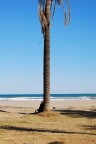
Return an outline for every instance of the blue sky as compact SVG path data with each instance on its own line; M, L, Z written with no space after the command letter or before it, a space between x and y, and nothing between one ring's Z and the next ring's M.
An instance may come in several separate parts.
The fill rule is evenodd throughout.
M0 0L0 94L4 94L16 93L14 94L23 93L43 93L43 37L41 33L41 29L38 16L38 0ZM51 31L51 93L96 93L96 0L70 0L71 10L71 23L66 29L64 26L63 12L62 7L57 7L57 11L56 11L54 20L52 24Z

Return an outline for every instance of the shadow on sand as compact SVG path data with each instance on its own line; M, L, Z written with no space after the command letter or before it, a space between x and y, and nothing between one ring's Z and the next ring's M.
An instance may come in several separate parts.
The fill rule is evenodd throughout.
M60 114L65 115L72 117L78 118L79 117L93 118L96 118L96 111L91 111L77 110L56 110L54 111L58 111Z
M58 130L54 129L56 130L52 129L54 130L50 129L51 130L43 129L36 129L23 127L19 127L15 126L6 125L4 126L0 126L0 129L8 130L12 131L10 130L20 131L24 131L37 132L44 132L55 133L68 134L81 134L92 135L96 135L96 134L92 133L82 132L75 132L71 131L73 132L69 131L71 132L59 130L57 129Z
M0 110L0 112L4 112L3 113L8 111Z
M93 125L85 125L87 126L82 126L84 129L89 130L95 130L96 132L96 125L92 126Z
M54 141L56 142L51 142L48 144L64 144L64 142Z
M23 112L25 113L22 112L19 112L18 114L29 115L36 115L35 111L34 113Z

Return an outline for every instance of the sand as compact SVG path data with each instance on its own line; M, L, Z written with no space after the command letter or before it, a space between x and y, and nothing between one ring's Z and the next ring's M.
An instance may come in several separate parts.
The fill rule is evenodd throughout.
M54 106L56 109L69 109L88 110L95 108L96 108L96 100L51 100L51 106L50 104L51 110ZM39 106L41 101L39 100L29 100L31 101L27 100L18 100L16 101L12 100L14 101L8 100L10 101L3 100L1 101L0 102L0 106L3 107L25 107L29 108L38 109Z
M72 108L76 109L74 108L79 109L89 109L95 107L96 107L96 100L51 100L51 106L50 106L51 108L54 107L57 109L65 109ZM26 107L35 109L39 107L41 101L39 100L29 100L31 101L27 100L23 100L19 101L21 100L13 101L15 100L11 101L12 100L6 101L2 100L1 102L0 100L0 106L9 107Z
M36 110L39 106L40 102L39 100L33 100L29 101L0 101L0 144L96 144L96 100L57 100L52 100L51 103L51 107L54 111L50 112L46 114L34 114L35 108Z

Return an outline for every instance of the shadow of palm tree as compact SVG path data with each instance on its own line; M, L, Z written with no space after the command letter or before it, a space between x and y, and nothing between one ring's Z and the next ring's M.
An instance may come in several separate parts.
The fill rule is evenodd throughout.
M59 130L54 129L56 130L54 130L50 129L52 130L42 129L36 129L23 127L19 127L7 125L3 126L0 126L0 129L13 130L20 131L24 131L37 132L44 132L55 133L68 134L81 134L92 135L96 135L96 134L92 133L80 132L72 132L74 131L71 132Z
M93 125L85 125L87 126L83 125L85 126L81 126L87 130L95 130L96 132L96 125L91 126Z
M0 110L0 112L6 112L8 111Z
M54 110L60 112L60 114L65 115L72 117L83 117L92 118L96 118L96 111L91 111L77 110Z
M34 113L28 113L26 112L22 113L24 112L19 112L19 114L28 115L36 115L35 111Z
M55 142L51 142L48 144L64 144L64 142L61 142L57 141Z

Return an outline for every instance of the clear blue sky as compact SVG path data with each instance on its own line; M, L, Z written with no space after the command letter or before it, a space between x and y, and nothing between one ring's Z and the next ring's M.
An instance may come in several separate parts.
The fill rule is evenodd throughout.
M7 93L5 94L16 93L43 93L43 38L41 33L41 29L38 16L38 0L0 0L0 94ZM71 23L65 30L64 24L62 7L58 7L55 16L54 21L52 25L51 32L51 93L96 93L96 0L70 0L71 6Z

